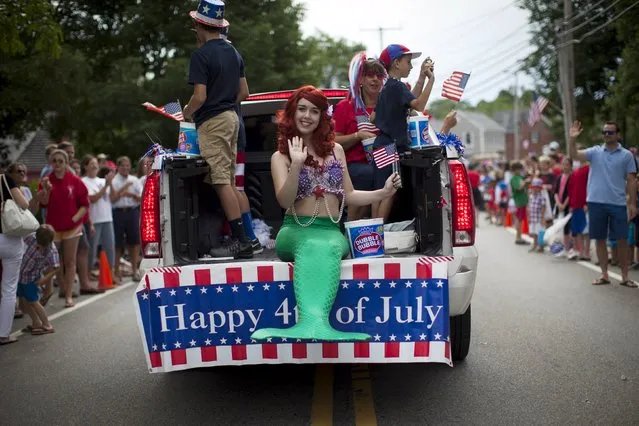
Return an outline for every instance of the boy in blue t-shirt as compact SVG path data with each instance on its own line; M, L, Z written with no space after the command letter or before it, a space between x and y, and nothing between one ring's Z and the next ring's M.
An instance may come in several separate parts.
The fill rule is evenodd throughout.
M423 112L434 84L434 66L428 57L424 62L414 92L419 93L420 88L424 86L424 80L428 77L428 82L421 93L417 96L409 90L407 86L401 82L401 78L407 78L412 68L411 60L421 56L421 52L412 52L406 47L395 43L386 47L381 53L379 59L386 69L389 77L380 94L375 111L375 125L381 131L373 145L374 150L394 143L400 153L409 150L407 118L411 109ZM394 198L393 197L373 205L373 217L388 219ZM374 189L381 189L392 172L392 164L381 169L375 168L374 177Z

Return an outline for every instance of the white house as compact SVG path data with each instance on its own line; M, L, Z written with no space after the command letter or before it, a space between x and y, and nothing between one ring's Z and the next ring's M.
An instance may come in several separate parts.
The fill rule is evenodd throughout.
M498 123L482 113L467 111L457 111L457 118L458 124L453 130L463 141L465 149L465 156L470 159L473 157L481 158L500 157L504 151L506 133L506 129ZM441 129L443 121L432 119L431 124L437 132Z

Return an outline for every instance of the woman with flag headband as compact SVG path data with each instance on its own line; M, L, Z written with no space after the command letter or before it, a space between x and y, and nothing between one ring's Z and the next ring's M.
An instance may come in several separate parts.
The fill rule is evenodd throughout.
M345 205L364 206L392 197L399 186L399 176L395 174L389 176L383 187L376 191L354 190L348 170L345 152L340 144L336 144L328 99L321 91L312 86L304 86L295 91L287 100L284 110L278 112L278 148L271 158L271 168L277 201L286 211L283 224L276 238L276 254L285 262L295 262L293 281L299 319L293 327L284 329L268 328L257 330L250 338L262 340L274 337L284 338L317 339L327 341L369 340L368 334L337 331L330 325L329 317L339 286L341 261L349 252L349 245L339 228Z
M333 116L335 128L335 141L341 145L345 152L348 169L355 190L369 191L373 189L373 181L374 171L369 152L365 148L364 144L377 136L380 132L371 121L371 115L374 111L380 91L386 78L386 72L382 64L374 58L367 58L366 52L359 52L351 60L348 73L350 86L347 98L341 101L336 105ZM366 214L367 206L360 207L350 206L347 213L349 221L361 219Z

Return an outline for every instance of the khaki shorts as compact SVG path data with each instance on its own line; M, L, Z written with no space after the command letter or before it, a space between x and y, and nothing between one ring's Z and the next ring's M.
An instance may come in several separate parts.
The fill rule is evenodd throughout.
M214 185L235 184L235 170L236 164L237 142L239 127L239 119L235 110L228 110L202 123L198 128L198 141L201 157L209 164L210 173L205 180L205 182Z

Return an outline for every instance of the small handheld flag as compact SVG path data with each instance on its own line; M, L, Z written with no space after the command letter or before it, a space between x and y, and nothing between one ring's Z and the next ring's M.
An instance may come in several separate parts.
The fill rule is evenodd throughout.
M454 101L459 102L463 94L465 88L470 77L470 74L465 73L457 71L455 71L448 79L444 81L443 86L442 97L444 97Z
M184 121L184 118L181 106L180 106L179 102L171 102L159 107L156 106L148 102L146 102L141 105L146 106L147 110L153 111L180 122Z
M535 124L541 120L542 113L545 108L549 103L549 100L543 96L539 95L538 97L534 92L533 95L533 100L531 103L529 114L528 123L530 127L534 127Z
M399 161L399 157L395 143L390 144L379 148L373 151L373 158L378 169L381 169L395 162Z

